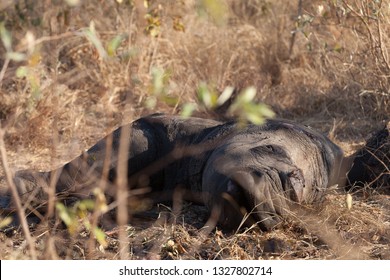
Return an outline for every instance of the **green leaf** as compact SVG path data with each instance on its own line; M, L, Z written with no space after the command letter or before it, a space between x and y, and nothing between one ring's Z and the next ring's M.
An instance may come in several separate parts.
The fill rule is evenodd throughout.
M1 22L0 25L0 36L4 46L7 52L13 51L12 50L12 38L11 34L6 28L4 22Z
M260 114L257 112L247 112L246 115L246 119L250 122L254 124L259 125L263 123L264 121L264 117Z
M179 99L177 97L168 95L164 95L161 97L161 101L162 101L169 106L176 106L178 102Z
M270 107L265 104L258 104L259 110L259 111L263 116L267 118L271 118L275 117L275 114Z
M337 42L333 49L335 52L341 53L343 49L343 47L338 43Z
M60 218L65 224L67 227L70 234L75 234L79 225L77 217L74 210L68 208L61 203L57 203L56 206L57 211Z
M16 73L16 77L19 78L23 78L27 76L29 72L29 69L25 66L21 66L17 68Z
M241 93L239 98L241 102L245 103L252 102L256 95L256 88L252 87L247 87L249 88L243 89L245 90Z
M136 48L133 48L126 50L122 52L118 55L120 59L126 61L130 60L130 59L135 57L139 54L139 50Z
M78 207L79 209L84 211L89 210L93 210L95 206L95 201L91 199L83 199L83 201L82 199L78 205Z
M217 104L217 99L218 99L217 95L214 90L210 89L210 87L205 83L201 83L198 88L198 98L201 103L207 108L214 108Z
M56 208L61 219L68 227L71 223L72 225L72 221L74 218L70 213L69 209L65 207L62 203L57 203L56 206Z
M103 45L101 41L98 37L96 33L95 26L93 21L91 21L90 26L89 28L85 29L84 29L83 33L86 38L92 43L98 52L100 57L104 59L105 58L107 57L107 53L103 46Z
M230 99L234 91L234 88L232 87L226 87L220 96L218 97L217 102L217 103L219 106L225 103L226 101Z
M238 96L236 100L230 107L229 111L238 117L241 125L245 125L248 121L254 124L260 124L264 122L265 118L271 118L274 116L274 112L266 105L261 103L257 103L253 101L256 95L256 90L254 87L250 87L243 90Z
M11 51L6 53L6 57L11 60L16 61L18 62L23 61L26 59L26 55L22 53L18 52L13 52Z
M150 96L146 99L145 104L145 106L149 109L154 109L156 107L157 103L157 98L154 96Z
M93 193L95 197L95 209L101 211L99 212L104 213L108 211L108 207L106 198L104 192L101 188L95 188L93 191Z
M98 227L94 227L93 229L93 233L96 238L96 239L99 243L100 244L104 247L107 247L108 244L106 240L106 235L103 230L102 230Z
M12 218L10 217L5 217L4 219L0 219L0 229L3 228L7 227L12 221Z
M148 31L151 37L158 37L158 35L159 35L161 31L160 32L160 27L158 26L152 26L148 28Z
M109 41L109 42L107 46L107 50L108 56L110 56L111 57L116 55L116 52L118 48L124 40L127 37L124 35L118 35Z
M185 118L186 118L190 117L197 108L197 104L193 103L187 103L183 105L181 112L181 116Z
M175 17L173 20L173 29L177 31L184 32L185 32L185 27L182 21L181 22L181 17Z
M161 94L164 90L164 70L160 68L156 67L153 67L151 71L152 77L152 87L153 87L152 91L153 95L157 96Z

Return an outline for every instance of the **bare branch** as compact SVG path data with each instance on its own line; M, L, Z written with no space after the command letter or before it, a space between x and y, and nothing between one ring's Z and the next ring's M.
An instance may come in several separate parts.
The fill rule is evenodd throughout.
M16 206L17 211L20 221L30 252L32 260L37 258L34 242L30 233L27 222L24 210L18 193L17 188L13 181L13 178L11 170L9 168L6 151L5 146L4 138L5 132L1 127L0 130L0 149L1 161L5 174L9 189L10 188L13 199Z
M119 254L121 259L128 259L128 254L129 250L128 241L126 230L126 225L128 224L129 218L127 206L128 198L128 189L127 191L128 183L127 175L128 169L128 165L127 161L129 152L130 141L131 137L129 136L131 132L129 124L121 128L120 142L118 152L117 180L116 182L117 186L117 200L118 204L117 213L117 221L119 228Z

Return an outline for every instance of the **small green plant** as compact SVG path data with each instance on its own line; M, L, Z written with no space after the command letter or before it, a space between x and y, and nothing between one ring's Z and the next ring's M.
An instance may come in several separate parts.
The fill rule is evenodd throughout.
M97 31L96 33L95 25L94 21L91 21L89 27L84 29L83 30L82 32L84 36L88 39L93 46L94 46L98 53L100 58L104 59L108 57L108 53L107 52L103 45L103 44L98 36Z
M203 82L198 86L197 95L198 99L201 104L207 109L214 109L218 104L218 93L214 86L212 86L204 82Z
M26 59L26 54L20 52L16 52L13 50L12 43L12 36L10 32L7 29L4 22L0 22L0 36L4 47L6 51L5 58L8 60L18 61L22 61Z
M145 104L147 108L152 109L156 107L158 100L172 107L178 105L178 98L170 93L170 83L169 85L171 74L169 71L165 71L161 68L153 67L151 71L151 84L149 88L149 95L146 100Z
M248 122L255 124L262 124L266 118L270 118L274 117L275 113L265 104L255 102L254 99L256 95L256 89L253 87L248 87L241 92L236 99L229 109L231 114L237 116L240 123L244 124Z
M12 223L12 218L10 217L6 217L4 218L0 218L0 229L1 229L6 227Z
M28 86L30 90L31 96L28 101L28 111L30 112L34 106L37 101L41 98L41 77L36 69L39 64L41 60L41 56L39 48L37 48L35 39L34 35L30 31L26 32L24 39L26 46L25 51L21 52L17 52L13 50L12 43L12 35L6 28L3 22L0 25L0 36L3 44L6 51L5 56L5 62L2 70L0 76L0 85L4 73L10 61L21 62L25 62L25 65L21 66L16 69L16 77L20 79L26 79Z
M181 116L185 118L191 117L193 113L198 109L198 105L196 103L190 102L189 103L185 103L182 107L181 112Z
M106 47L106 50L109 57L113 57L116 56L118 48L119 48L123 41L127 38L127 34L120 34L118 35L117 35L109 41Z
M91 214L95 211L98 206L100 211L104 213L107 209L107 205L104 203L102 204L98 202L100 200L95 201L91 199L85 199L75 203L73 206L67 207L62 203L56 203L56 209L60 218L66 225L70 234L73 235L77 234L84 227L88 231L95 237L99 244L103 246L103 247L107 246L106 237L105 233L97 226L90 222L90 218Z
M275 115L273 111L266 105L262 103L258 103L254 101L256 94L256 89L253 87L248 87L240 92L232 104L229 108L228 113L238 118L239 124L244 124L248 122L255 124L260 124L264 122L265 118L271 118ZM219 95L217 91L212 87L205 83L201 83L198 89L198 98L201 104L207 109L212 110L222 105L231 98L234 91L234 87L226 87L224 91Z

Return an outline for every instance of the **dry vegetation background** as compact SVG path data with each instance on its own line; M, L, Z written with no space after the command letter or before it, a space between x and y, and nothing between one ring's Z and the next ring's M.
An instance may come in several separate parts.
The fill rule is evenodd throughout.
M69 5L74 1L3 0L0 4L0 18L3 44L0 44L0 121L3 128L10 167L13 171L29 168L48 170L70 160L97 140L120 125L152 112L181 113L188 104L197 104L195 115L222 119L227 117L223 110L212 112L203 108L198 101L197 88L203 83L219 92L229 85L242 89L253 85L257 90L256 101L268 104L278 116L301 122L327 134L349 154L362 145L370 133L383 126L390 116L390 64L389 59L390 35L390 1L308 1L257 0L239 1L206 0L172 1L150 0L148 9L143 6L143 1L82 1L76 6ZM390 259L390 202L388 196L378 190L352 191L354 203L350 211L345 206L345 191L332 190L318 208L306 209L310 215L297 215L272 232L262 232L258 229L243 230L235 234L216 229L207 235L202 234L201 226L208 218L202 206L185 204L181 214L172 213L167 206L162 212L173 217L176 223L155 223L155 219L132 218L127 226L129 258L196 259L339 259L343 258L376 259ZM30 227L38 258L119 259L117 229L106 229L106 244L101 246L83 226L73 235L56 219ZM15 227L0 233L0 258L5 259L33 258L20 228ZM11 36L12 44L5 43ZM7 188L3 180L1 188Z

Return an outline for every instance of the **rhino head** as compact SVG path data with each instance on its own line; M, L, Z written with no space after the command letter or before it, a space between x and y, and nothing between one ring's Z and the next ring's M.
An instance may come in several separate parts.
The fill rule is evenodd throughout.
M289 211L291 204L297 203L302 204L311 203L320 199L328 187L335 182L341 168L343 155L342 151L327 138L313 132L308 128L278 121L280 122L269 122L262 127L256 126L250 126L232 136L223 144L216 148L208 159L203 172L202 185L204 203L211 209L217 209L219 223L225 228L237 228L241 223L245 214L250 225L255 221L262 229L269 230L276 226Z

